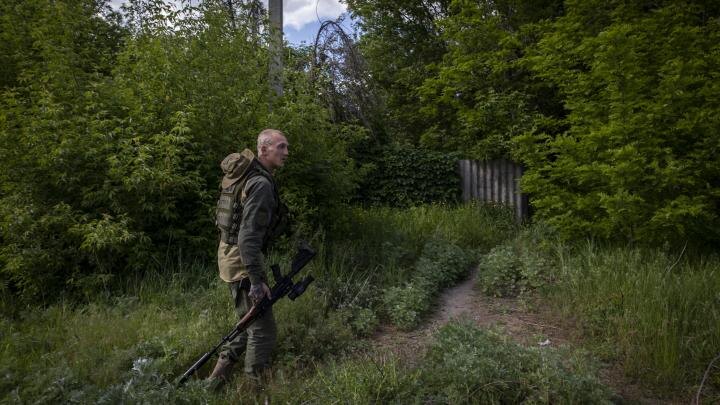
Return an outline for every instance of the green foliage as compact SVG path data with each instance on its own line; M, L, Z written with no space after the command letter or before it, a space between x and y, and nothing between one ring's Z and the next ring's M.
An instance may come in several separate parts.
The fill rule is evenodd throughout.
M417 145L418 138L431 123L417 114L421 104L416 90L430 74L430 64L441 61L446 46L441 36L441 31L435 22L448 11L450 0L432 1L401 0L397 1L379 0L347 0L347 6L354 17L359 17L359 26L363 33L359 41L360 48L367 62L370 75L384 93L386 108L378 121L384 122L384 129L392 139Z
M553 22L527 58L535 75L557 87L569 113L562 123L566 129L557 135L540 126L517 138L517 154L529 168L523 179L524 190L532 194L537 216L544 218L567 238L586 236L656 244L716 244L720 238L718 163L720 105L716 97L720 84L720 9L706 1L663 1L648 5L641 2L572 2L566 3L565 15Z
M717 93L720 76L718 6L708 1L608 2L515 1L472 2L463 0L432 2L391 2L380 0L349 1L349 8L360 20L362 49L374 78L387 95L386 129L390 139L479 159L510 155L528 167L523 180L524 191L530 194L537 216L549 222L567 239L582 237L616 239L653 245L716 245L720 239L718 150L720 146Z
M481 404L520 403L581 403L604 404L611 403L611 393L599 381L590 358L581 353L550 348L527 348L513 343L498 333L481 329L468 322L447 324L436 333L427 355L416 360L417 365L412 367L393 355L375 353L365 354L340 361L333 361L314 371L311 375L289 380L281 380L270 388L271 396L278 402L298 401L298 392L302 392L300 399L307 402L325 404L342 402L357 403L458 403Z
M456 245L443 240L433 239L426 244L421 257L416 264L416 269L409 281L401 287L391 287L384 292L383 299L384 309L394 324L403 329L408 330L417 326L424 315L426 315L433 306L433 300L441 290L454 284L467 274L470 264L470 256Z
M278 352L282 353L279 362L287 364L302 364L314 359L320 359L329 355L339 355L353 348L354 333L351 326L341 312L334 311L329 312L316 288L308 290L303 296L302 300L291 301L287 300L278 303L276 313L276 319L278 326Z
M477 285L483 293L498 297L509 297L526 294L547 286L553 279L555 263L555 256L549 241L553 241L553 235L549 230L541 225L536 225L524 229L513 239L494 248L479 261Z
M447 151L459 151L465 156L477 159L490 159L509 155L512 138L530 129L539 117L562 115L562 109L551 87L534 77L525 65L523 57L526 49L538 40L542 31L540 21L555 16L562 8L562 2L555 0L529 2L512 0L507 1L477 2L458 0L451 2L448 12L436 22L442 38L448 45L442 61L430 67L432 74L416 90L422 102L420 114L430 124L423 131L419 142L424 146Z
M302 76L293 76L286 84L286 98L273 100L274 108L270 112L266 42L254 30L257 22L240 13L231 25L226 5L213 1L176 10L161 1L133 1L125 10L126 25L121 25L117 14L103 10L99 2L88 0L80 2L3 2L0 33L12 39L4 45L0 100L0 284L3 295L35 303L51 303L63 295L86 298L120 282L130 274L161 266L165 252L181 250L186 257L209 257L216 237L212 213L221 172L218 165L224 156L247 147L254 149L256 133L270 125L285 131L293 147L286 169L278 173L283 196L295 213L295 221L300 231L334 222L334 216L353 193L356 177L343 140L337 137L348 129L329 122L328 113L313 100L313 91Z
M309 378L305 376L295 380L281 382L272 386L270 392L274 401L281 403L291 403L300 401L321 404L346 403L358 404L385 403L399 404L404 403L411 403L416 396L418 373L407 369L397 358L391 356L364 355L340 361L332 361L317 369Z
M393 324L404 330L410 330L416 327L431 308L432 304L433 293L432 286L427 286L420 282L416 281L412 281L400 287L392 287L384 291L383 298L383 307Z
M624 247L603 247L590 242L575 249L559 250L558 284L549 295L550 301L558 304L564 312L576 319L587 335L607 347L607 351L621 359L627 373L665 389L696 384L720 346L720 329L711 326L720 323L720 302L718 295L720 288L720 260L717 256L705 257L684 257L679 251L670 254L659 251ZM706 388L720 387L717 373L711 373Z
M479 328L469 323L450 323L439 330L422 366L422 390L426 393L425 398L438 403L475 403L479 404L522 403L610 403L610 393L598 380L588 358L568 351L545 348L525 348L509 341L508 337Z
M344 320L344 322L350 325L354 334L361 337L368 337L376 330L379 325L379 320L377 315L373 309L364 307L357 305L349 305L339 310L341 316Z
M426 284L436 285L439 290L453 285L466 276L472 260L471 255L455 244L439 239L431 239L425 245L422 255L416 264L416 270L414 277L419 279L422 278Z
M0 317L0 402L66 403L74 401L84 403L130 403L166 401L184 403L228 402L221 397L213 400L202 381L192 382L180 390L175 387L174 380L201 355L220 340L237 321L226 283L217 280L215 269L196 263L186 267L172 268L162 273L149 273L142 277L138 276L126 287L127 295L110 297L77 307L65 304L58 304L21 313L17 319ZM294 370L307 367L314 362L352 350L358 346L355 337L343 314L328 307L321 291L314 284L302 297L294 301L282 300L274 310L278 325L277 367ZM210 363L197 376L203 379L209 373Z
M370 162L374 167L368 170L364 180L359 186L360 200L375 205L386 205L402 207L433 203L447 203L457 201L460 193L460 181L457 169L457 154L446 154L426 149L422 149L406 146L395 145L384 149L381 155Z

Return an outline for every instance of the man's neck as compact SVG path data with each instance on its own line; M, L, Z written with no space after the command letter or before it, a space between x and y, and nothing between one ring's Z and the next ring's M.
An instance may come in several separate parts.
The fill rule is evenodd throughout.
M258 157L257 161L259 162L263 169L264 169L269 173L272 175L274 175L274 169L270 169L269 166L265 160L265 159Z

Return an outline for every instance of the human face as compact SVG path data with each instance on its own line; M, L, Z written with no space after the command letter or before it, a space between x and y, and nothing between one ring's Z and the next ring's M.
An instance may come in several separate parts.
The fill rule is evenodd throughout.
M270 145L262 145L261 150L262 154L260 160L268 169L273 170L282 167L289 154L289 144L285 136L278 134L273 134L271 139L272 141Z

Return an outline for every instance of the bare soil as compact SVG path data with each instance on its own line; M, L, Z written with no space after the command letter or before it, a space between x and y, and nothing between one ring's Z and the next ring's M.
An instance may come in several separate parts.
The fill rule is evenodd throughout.
M430 339L434 332L451 320L462 319L471 320L479 326L498 329L520 344L527 346L534 345L554 347L563 346L571 347L581 345L583 340L571 320L561 318L549 309L534 304L532 310L521 300L514 298L497 298L484 295L475 289L477 271L473 270L468 279L442 293L436 310L422 326L412 331L402 331L389 325L383 325L373 338L380 350L391 352L401 357L411 365L415 365L424 355ZM674 399L660 398L627 378L619 364L603 364L599 372L601 380L614 391L618 397L618 403L627 404L679 404L690 403L689 399Z

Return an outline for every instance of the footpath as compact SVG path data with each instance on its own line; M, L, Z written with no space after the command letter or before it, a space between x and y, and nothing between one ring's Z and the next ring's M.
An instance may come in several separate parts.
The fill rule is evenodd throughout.
M481 327L499 329L516 342L526 346L557 347L562 346L571 347L581 345L581 338L574 328L572 321L560 319L549 310L541 308L530 309L520 299L487 297L475 289L477 270L473 270L468 279L444 291L438 301L437 308L421 327L411 331L402 331L388 325L383 325L373 338L379 348L396 354L410 365L414 365L424 354L432 336L440 327L455 319L471 320ZM617 394L622 404L685 404L687 400L658 398L631 381L625 376L619 364L603 364L600 373L601 380Z

